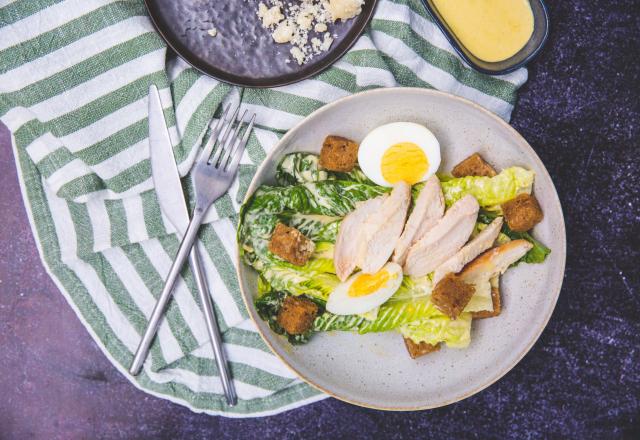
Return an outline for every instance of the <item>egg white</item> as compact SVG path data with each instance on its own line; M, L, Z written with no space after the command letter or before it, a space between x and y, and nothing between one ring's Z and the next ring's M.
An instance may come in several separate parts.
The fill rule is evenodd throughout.
M383 186L391 187L393 184L385 180L382 174L381 165L382 158L386 150L393 145L404 142L411 142L421 148L426 155L429 165L427 170L420 180L421 183L437 172L441 162L440 145L434 134L427 128L419 124L407 122L395 122L380 126L369 132L360 144L358 152L358 160L360 167L367 177L377 184Z
M368 295L356 297L352 297L348 295L348 291L357 278L363 274L359 272L350 277L344 282L339 284L330 295L326 304L326 309L330 312L337 315L341 315L362 314L368 312L386 302L399 288L402 282L403 274L401 266L393 262L389 262L380 270L386 270L391 276L395 275L395 278L390 279L385 286Z

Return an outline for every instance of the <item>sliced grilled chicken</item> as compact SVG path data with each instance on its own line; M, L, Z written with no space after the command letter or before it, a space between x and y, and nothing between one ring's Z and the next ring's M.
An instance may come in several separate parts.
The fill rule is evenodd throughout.
M471 195L467 195L455 203L429 232L424 235L420 240L410 247L404 267L405 274L412 276L422 276L426 275L434 270L457 252L467 241L474 228L479 208L477 200Z
M430 189L432 198L432 203L428 205L427 212L423 220L420 224L411 244L413 244L420 240L428 232L432 229L443 216L445 211L445 201L439 181L436 176L432 176L437 180L437 188L434 183ZM426 188L426 185L423 189L423 192Z
M378 212L369 215L363 226L363 233L366 239L360 250L360 256L358 265L364 273L377 273L391 256L404 227L407 213L411 198L411 186L404 182L400 182L395 184L388 198L384 200Z
M401 236L394 250L392 261L402 265L405 263L406 257L410 246L417 241L441 219L444 213L444 199L440 183L437 177L433 174L426 182L416 201L415 205L407 221Z
M530 242L520 239L509 242L485 252L466 266L459 275L466 283L471 284L475 287L475 292L468 305L464 310L468 312L476 312L485 311L494 313L486 316L493 316L500 310L494 310L494 302L492 298L492 290L491 279L496 278L506 271L510 265L514 263L526 254L533 246Z
M435 269L433 280L433 285L437 284L447 273L459 273L464 267L464 266L493 245L501 229L503 222L503 217L498 217L468 243L464 246L450 258Z
M337 276L344 282L357 266L360 250L366 238L362 234L362 225L369 216L378 212L388 195L384 195L379 197L358 203L353 211L346 216L341 223L336 241L334 252L334 264Z
M490 279L504 273L510 265L514 263L526 254L533 246L531 243L523 239L517 239L487 251L467 265L460 274L465 282L473 282L474 280L483 279L489 282Z

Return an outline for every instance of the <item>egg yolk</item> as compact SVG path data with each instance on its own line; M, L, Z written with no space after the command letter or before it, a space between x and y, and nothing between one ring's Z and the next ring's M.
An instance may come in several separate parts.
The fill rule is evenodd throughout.
M391 184L402 181L412 185L420 181L428 170L429 166L429 162L427 157L422 148L411 142L402 142L393 145L386 150L383 155L381 161L381 170L383 178Z
M368 295L374 293L381 288L386 286L389 281L396 278L397 274L391 274L386 270L382 270L374 274L363 274L357 277L355 281L351 285L347 293L348 296L353 297L359 297Z

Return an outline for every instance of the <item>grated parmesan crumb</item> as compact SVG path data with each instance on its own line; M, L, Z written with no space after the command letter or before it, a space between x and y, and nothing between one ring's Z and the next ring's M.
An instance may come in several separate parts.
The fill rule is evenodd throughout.
M316 24L314 27L314 31L320 33L327 31L327 25L324 23L316 23Z
M330 0L325 5L326 8L330 15L333 22L340 20L345 21L360 14L362 5L365 0Z
M258 5L258 15L262 20L262 25L266 28L270 28L277 25L280 21L284 19L281 10L280 5L275 5L269 8L262 2Z
M295 31L295 26L288 20L283 20L277 25L275 29L272 33L273 40L277 43L285 43L289 42L293 39Z
M303 64L309 61L314 55L329 50L337 34L332 35L328 30L327 23L353 18L360 13L364 0L299 0L295 2L284 4L282 0L264 0L259 3L257 14L261 21L264 28L270 30L274 42L282 44L287 43L291 44L290 53L293 59L299 64Z
M297 62L300 66L304 63L306 59L305 55L301 49L297 46L293 46L290 50L290 52L292 56Z

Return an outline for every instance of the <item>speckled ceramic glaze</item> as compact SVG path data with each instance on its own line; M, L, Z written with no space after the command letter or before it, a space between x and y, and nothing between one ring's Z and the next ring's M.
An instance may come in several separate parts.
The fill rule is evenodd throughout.
M328 29L334 37L334 42L328 51L316 55L304 65L298 65L296 61L284 62L291 57L289 53L291 45L274 43L271 32L263 28L256 13L260 0L144 0L151 18L158 31L173 50L189 63L206 74L230 83L252 87L275 87L298 81L320 72L328 67L338 59L353 45L373 14L376 0L366 0L359 15L353 19L330 24ZM213 38L206 32L214 27L219 33ZM318 35L312 31L310 38ZM285 4L295 2L285 0Z
M528 143L512 128L496 116L469 101L440 92L421 89L398 88L369 91L339 100L316 111L284 136L260 167L249 189L250 195L262 184L273 184L276 165L285 154L296 151L319 152L325 135L341 135L360 141L372 128L394 121L409 121L422 124L431 129L441 143L442 163L439 171L450 171L455 164L473 152L479 152L498 169L518 164L536 172L534 191L545 214L544 219L534 230L534 235L551 248L552 253L543 264L519 266L508 271L501 279L503 310L499 317L473 321L471 346L464 350L446 348L413 361L408 355L401 336L394 332L363 335L340 332L316 334L307 345L293 347L283 338L273 333L258 316L253 306L256 289L256 272L242 262L237 266L240 284L246 304L264 339L274 352L305 381L337 398L359 405L391 410L411 410L437 407L463 399L485 388L505 374L524 356L537 339L551 316L561 288L566 257L564 220L556 190L543 164Z

